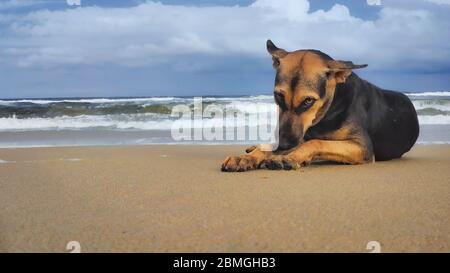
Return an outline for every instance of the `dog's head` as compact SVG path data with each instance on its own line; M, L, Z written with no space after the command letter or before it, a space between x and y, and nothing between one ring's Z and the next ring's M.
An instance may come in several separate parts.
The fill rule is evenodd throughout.
M279 150L285 150L293 148L302 142L305 132L312 126L316 124L323 118L331 104L337 84L345 82L348 76L352 73L352 69L362 68L368 65L355 65L351 62L345 61L337 61L322 52L315 50L300 50L292 52L288 52L275 46L269 39L267 42L267 50L272 55L273 61L273 65L276 71L274 94L275 101L279 108Z

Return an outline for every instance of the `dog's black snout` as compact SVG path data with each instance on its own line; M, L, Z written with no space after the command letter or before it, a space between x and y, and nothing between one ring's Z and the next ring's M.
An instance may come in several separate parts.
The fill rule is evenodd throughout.
M287 119L285 115L282 120L280 120L278 140L278 149L281 150L288 150L293 148L299 145L300 142L303 137L302 131L298 126L294 126L292 120L288 115Z
M278 146L278 150L288 150L293 148L297 146L298 145L298 141L290 141L288 142L280 142Z
M291 149L295 147L299 144L299 140L298 137L293 136L289 135L284 135L286 134L281 133L278 145L278 150L287 150Z

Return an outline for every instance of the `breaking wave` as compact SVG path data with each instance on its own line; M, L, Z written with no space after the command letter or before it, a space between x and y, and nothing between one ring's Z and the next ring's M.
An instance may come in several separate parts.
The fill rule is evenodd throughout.
M0 131L26 131L49 130L88 130L103 129L126 130L170 130L174 119L169 116L174 106L181 104L194 109L194 97L152 97L148 98L90 98L68 99L24 99L0 100ZM426 92L422 93L407 93L412 100L418 114L420 124L450 124L450 92ZM258 96L226 97L202 97L203 111L210 105L215 105L223 109L232 109L238 113L244 113L251 116L263 113L277 114L271 95L260 95ZM222 122L217 119L211 122Z

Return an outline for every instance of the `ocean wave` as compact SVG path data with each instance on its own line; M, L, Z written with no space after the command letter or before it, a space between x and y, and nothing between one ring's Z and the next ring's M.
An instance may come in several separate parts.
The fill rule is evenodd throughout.
M431 125L445 125L450 124L450 115L420 115L418 116L419 122L419 124L424 125L430 124Z
M450 100L444 100L440 99L442 100L413 100L413 104L419 116L427 116L446 115L450 115Z
M446 145L450 144L450 141L417 141L416 144L423 145Z
M120 98L68 99L13 100L0 100L0 131L21 130L78 130L102 128L122 130L169 130L174 120L170 115L175 105L183 105L189 107L191 111L198 110L194 97L154 97L152 98ZM233 97L202 97L202 104L203 111L208 109L214 111L217 107L227 114L224 110L229 110L238 114L245 114L251 116L263 114L269 114L276 117L277 108L271 95L259 95L257 96ZM450 92L428 92L412 94L416 96L423 96L419 99L412 99L421 124L450 124L450 99L444 98L428 98L422 97L432 94L450 95ZM242 122L236 126L244 126Z
M404 93L408 96L413 97L450 97L450 91L437 91L433 92L426 92L408 93Z
M128 114L154 113L164 115L170 114L174 105L185 105L193 109L198 106L193 99L184 99L180 102L168 101L164 103L153 101L126 103L104 103L94 104L80 101L76 102L60 101L56 103L40 104L36 104L22 101L7 105L0 105L0 117L8 117L15 116L19 118L34 118L38 117L45 118L49 118L61 116L99 115ZM247 98L246 100L239 100L231 101L222 100L218 101L210 100L202 100L202 106L204 110L210 106L215 105L223 109L233 109L242 113L256 113L261 111L262 107L274 112L275 106L274 102L251 101Z
M157 115L149 114L132 114L126 115L123 114L119 115L112 115L94 116L90 115L72 116L65 116L50 118L29 118L23 119L15 117L4 118L0 118L0 131L19 131L72 130L95 129L139 130L171 130L175 121L179 127L186 128L200 128L222 126L226 128L243 127L250 125L267 126L276 126L276 115L272 116L268 115L266 120L262 118L258 120L258 115L253 115L243 116L236 118L234 115L223 118L203 118L203 120L193 120L189 118L185 118L177 119L169 117L163 118Z
M91 104L81 103L76 104L64 102L61 102L56 104L42 105L0 105L0 117L8 117L15 116L21 118L40 117L47 118L61 116L99 115L118 114L149 113L162 114L170 114L172 106L169 104L146 104L142 105L132 104L112 104L92 106Z
M45 104L64 103L90 103L94 104L115 103L152 102L162 102L173 101L179 99L175 97L151 97L149 98L103 98L81 99L57 99L59 100L53 99L30 99L8 100L0 100L0 105L5 105L26 103L37 104L42 104L47 105Z
M227 128L253 126L266 126L268 125L275 126L277 121L276 116L269 115L267 119L258 119L256 114L254 114L235 119L234 116L224 118L205 118L201 121L193 121L189 119L159 118L159 116L146 114L132 114L128 115L110 115L96 116L86 115L71 117L73 116L64 116L52 118L31 118L21 119L16 117L0 118L0 131L24 131L67 130L105 129L120 130L170 130L175 121L181 128L201 128L215 126L223 126ZM421 125L429 124L440 125L450 124L450 115L420 115L418 118Z
M416 110L419 110L427 108L431 108L443 111L450 111L450 100L444 100L440 99L442 100L414 100L412 101L414 106Z
M258 95L256 96L252 96L232 97L202 97L203 102L237 102L241 101L250 102L273 102L273 95Z
M167 122L152 120L141 115L141 120L139 120L139 115L129 116L130 117L122 116L111 116L107 115L103 116L95 116L83 115L74 117L68 116L64 116L53 118L31 118L21 119L16 117L4 118L0 118L0 131L23 131L46 130L59 130L94 129L98 128L109 129L130 129L134 128L139 129L171 129Z
M229 97L212 97L208 96L202 97L153 97L144 98L146 97L138 98L93 98L71 99L6 99L0 100L0 105L29 104L37 104L44 105L62 103L71 103L78 104L76 103L103 104L109 104L132 103L140 104L145 103L153 103L157 102L164 103L172 103L176 102L181 103L192 103L195 98L202 98L203 102L222 102L245 101L259 102L262 101L273 101L273 95L257 95L255 96Z

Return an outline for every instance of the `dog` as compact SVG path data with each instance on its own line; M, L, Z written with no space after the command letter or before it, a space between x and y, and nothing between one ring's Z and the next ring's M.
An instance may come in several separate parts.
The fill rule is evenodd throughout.
M318 50L300 50L289 52L274 45L273 41L267 40L267 50L273 58L273 66L276 71L274 94L274 99L279 109L278 125L279 131L278 148L273 151L267 151L260 146L247 149L244 155L227 157L222 164L221 170L226 172L245 171L263 168L276 170L283 169L287 170L296 169L317 160L331 161L348 164L361 164L375 161L381 161L399 158L413 147L419 135L419 125L416 110L408 97L400 92L384 90L358 77L352 70L363 68L368 65L357 65L352 62L335 60L328 55Z

